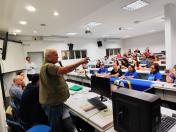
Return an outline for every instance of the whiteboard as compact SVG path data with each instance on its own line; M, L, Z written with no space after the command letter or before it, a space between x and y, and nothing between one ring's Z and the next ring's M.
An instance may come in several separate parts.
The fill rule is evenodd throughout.
M25 69L25 59L23 45L20 43L19 43L8 41L7 45L6 58L4 61L3 59L1 65L2 73L4 73L20 70ZM1 40L0 42L1 44Z

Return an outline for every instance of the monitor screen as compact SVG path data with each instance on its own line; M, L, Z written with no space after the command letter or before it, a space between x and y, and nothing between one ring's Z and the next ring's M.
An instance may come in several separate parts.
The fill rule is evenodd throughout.
M92 92L94 92L102 96L104 96L110 98L111 98L111 92L110 79L109 78L105 78L101 77L91 76L91 88Z
M161 123L160 104L160 99L158 96L151 94L134 90L132 90L124 88L121 88L114 91L112 93L113 113L114 127L115 130L122 132L155 132L159 129L160 121Z

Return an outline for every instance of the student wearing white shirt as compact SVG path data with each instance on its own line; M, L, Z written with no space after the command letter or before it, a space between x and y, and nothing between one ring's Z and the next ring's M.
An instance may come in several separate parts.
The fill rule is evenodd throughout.
M28 55L26 58L26 67L28 80L31 81L32 76L35 74L36 74L36 68L37 68L36 64L32 62L30 57Z

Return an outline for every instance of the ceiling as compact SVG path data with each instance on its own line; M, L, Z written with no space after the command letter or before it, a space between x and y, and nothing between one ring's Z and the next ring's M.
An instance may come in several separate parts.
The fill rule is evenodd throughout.
M164 5L170 3L176 4L176 0L143 0L151 4L147 6L138 10L131 12L123 10L122 7L136 0L0 0L1 4L0 5L0 31L7 31L11 33L16 29L23 30L20 35L43 36L65 36L69 32L74 32L79 33L73 37L107 38L125 38L132 37L155 32L164 31ZM92 33L90 34L85 34L85 26L83 25L93 21L99 22L103 24L96 27L90 29ZM29 4L34 6L37 10L34 12L28 12L24 7ZM21 25L18 23L22 20L27 21L27 25ZM53 16L53 11L59 11L59 16ZM130 30L118 30L122 28L121 27L129 29ZM46 26L42 26L39 24L46 24ZM35 30L38 33L34 33Z

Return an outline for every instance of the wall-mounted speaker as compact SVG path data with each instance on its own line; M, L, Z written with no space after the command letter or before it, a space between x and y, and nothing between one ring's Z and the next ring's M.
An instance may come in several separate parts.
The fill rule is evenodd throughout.
M102 41L97 41L97 45L98 47L102 47Z
M75 44L69 43L68 44L69 50L73 50L73 45Z

